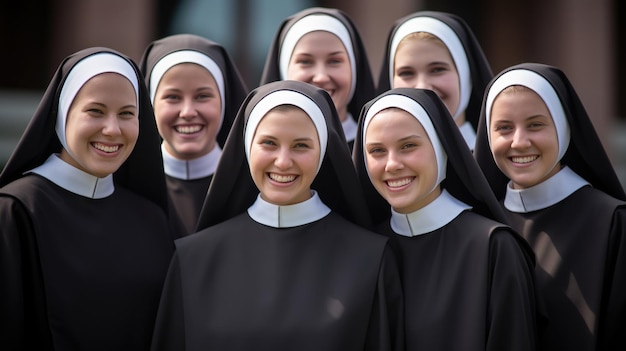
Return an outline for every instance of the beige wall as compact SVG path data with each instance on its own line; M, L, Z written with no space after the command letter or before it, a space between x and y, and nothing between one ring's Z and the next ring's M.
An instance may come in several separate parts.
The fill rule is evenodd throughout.
M68 54L89 46L106 46L123 52L138 61L146 45L154 39L155 25L155 14L153 0L56 0L55 5L52 27L53 32L52 59L55 65Z

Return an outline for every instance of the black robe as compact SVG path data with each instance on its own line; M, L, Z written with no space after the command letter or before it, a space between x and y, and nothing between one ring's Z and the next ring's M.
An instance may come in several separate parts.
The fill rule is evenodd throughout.
M588 186L578 190L557 204L544 209L527 213L516 213L507 211L511 224L532 246L536 254L537 263L535 275L538 303L543 310L539 326L540 347L544 350L623 350L626 345L626 250L626 203ZM580 211L580 204L585 204L585 211Z
M490 350L534 350L534 331L527 327L534 324L533 286L526 283L532 279L532 268L522 269L529 266L526 254L521 251L517 236L500 223L468 211L464 211L446 226L429 233L408 237L394 233L388 222L381 224L377 231L389 236L392 247L398 260L405 299L405 333L407 350L459 350L467 351Z
M257 223L246 213L176 241L176 251L166 280L156 325L152 350L335 350L389 350L395 335L388 335L401 330L401 288L394 257L388 248L386 238L363 229L332 212L326 217L311 223L291 228L276 228ZM401 350L403 345L394 345L395 349Z
M510 71L533 72L547 80L554 90L567 120L571 136L567 150L559 161L592 186L581 188L555 204L540 210L524 213L507 212L507 220L533 247L537 262L535 273L539 318L539 349L544 350L626 350L626 232L624 224L624 207L626 195L601 141L575 89L564 72L556 67L538 63L522 63L504 69L488 84L487 93L500 77ZM487 131L486 106L482 107L474 156L482 169L499 201L504 205L509 179L498 167L491 152Z
M111 196L100 199L87 198L70 192L37 175L28 175L4 187L0 192L0 221L2 225L0 250L0 349L7 350L27 349L32 350L148 350L162 285L173 248L165 214L156 204L118 186Z
M166 175L166 179L168 191L170 218L174 239L182 237L195 232L196 228L196 224L205 199L208 188L213 177L213 174L199 179L187 180Z

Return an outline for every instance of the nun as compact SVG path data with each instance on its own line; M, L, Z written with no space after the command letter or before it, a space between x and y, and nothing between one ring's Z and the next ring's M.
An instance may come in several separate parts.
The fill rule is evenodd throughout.
M225 48L221 45L203 37L191 34L176 34L156 40L147 46L140 62L140 68L145 76L145 80L153 105L158 130L162 139L161 147L169 197L170 219L172 223L174 238L185 236L195 231L200 211L233 121L240 106L248 91L238 69Z
M535 306L533 276L534 256L528 244L510 227L503 222L504 214L443 102L433 91L410 88L394 88L380 95L365 106L362 113L353 158L376 224L375 231L388 237L397 259L403 287L406 346L407 351L428 350L469 351L502 350L535 351Z
M460 130L470 149L474 147L480 110L485 87L493 76L490 65L478 41L469 25L459 15L437 11L420 11L398 19L392 26L388 35L376 92L381 93L392 88L409 87L433 90L442 99Z
M129 57L108 48L96 47L79 51L65 58L58 67L33 116L0 176L0 222L2 226L0 246L0 344L3 350L149 350L161 289L174 246L168 228L165 180L159 147L159 139L149 98L138 67Z
M356 133L357 119L363 105L375 96L375 85L365 48L357 27L346 13L334 8L313 7L303 10L284 19L279 26L268 51L262 74L260 84L281 80L296 80L310 83L327 91L331 97L337 110L348 146L352 147Z
M402 293L395 259L385 237L365 229L369 224L367 210L331 98L324 90L299 81L277 81L256 88L246 98L233 125L201 214L198 232L175 241L176 247L163 290L153 341L153 350L343 350L403 350L402 322Z
M529 243L537 255L535 282L540 310L538 325L540 349L581 350L626 349L626 195L588 115L574 88L563 71L556 67L539 63L523 63L505 69L494 78L487 88L479 126L475 156L495 194L505 210L508 221Z

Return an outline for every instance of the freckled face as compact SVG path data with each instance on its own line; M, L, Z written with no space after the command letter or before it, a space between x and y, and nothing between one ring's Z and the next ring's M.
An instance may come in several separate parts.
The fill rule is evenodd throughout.
M432 190L437 180L437 161L433 146L426 132L420 122L406 111L398 109L390 109L379 112L371 121L365 135L365 147L366 163L370 178L375 188L389 203L397 212L408 213L418 210L434 200L440 193L439 186Z
M320 143L316 128L309 116L297 107L286 111L271 110L262 119L258 125L251 144L249 165L252 177L264 200L277 205L289 205L303 202L311 197L311 184L315 178L320 157Z
M215 147L221 119L221 96L215 79L205 68L193 63L182 63L172 67L163 75L156 92L154 102L154 108L157 125L159 132L165 141L165 150L177 158L185 160L195 159L207 154Z
M331 97L342 121L347 118L347 109L352 79L352 74L349 56L341 40L334 34L324 31L315 31L306 34L296 44L289 63L287 79L302 81L314 85L327 91Z
M402 41L395 54L392 88L407 87L434 90L443 101L451 115L455 114L460 102L460 87L458 71L448 50L441 42L430 39L411 38Z
M79 91L72 103L68 112L65 129L67 146L72 155L67 150L63 149L60 156L62 160L89 174L102 178L118 170L130 155L136 143L139 133L139 126L137 100L135 90L128 79L116 73L102 73L88 80Z
M556 128L550 113L543 100L534 92L529 90L514 92L504 92L497 96L492 106L490 126L491 138L490 146L495 162L500 169L512 182L514 188L518 189L531 187L544 181L559 171L560 163L556 162L558 157L558 142Z

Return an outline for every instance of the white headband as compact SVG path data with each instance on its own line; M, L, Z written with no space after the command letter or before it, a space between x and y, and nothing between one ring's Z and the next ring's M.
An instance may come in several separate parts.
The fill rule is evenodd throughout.
M74 99L80 90L87 81L97 75L104 73L116 73L121 75L128 79L133 86L136 95L137 115L139 112L139 98L138 81L136 73L131 64L120 56L111 53L101 52L87 57L78 62L70 71L64 83L60 93L57 117L55 129L58 137L63 147L70 155L74 156L67 146L65 130L67 119L67 115Z
M553 119L556 129L559 148L558 157L555 163L560 161L567 150L570 140L570 130L564 110L560 100L552 85L543 77L537 73L526 69L516 69L505 73L496 79L489 90L486 100L486 124L489 143L491 146L491 130L490 125L491 111L494 100L505 88L515 85L522 85L532 90L540 96L546 105Z
M366 151L366 133L372 119L381 111L385 109L394 107L399 108L407 112L417 119L421 124L426 132L432 144L437 162L437 168L438 172L436 182L431 191L435 189L446 177L447 155L442 145L430 118L424 108L416 101L408 97L401 95L386 95L378 100L370 107L365 116L363 131L363 146L365 162L367 166Z
M328 133L324 116L321 110L315 102L308 97L300 93L289 90L280 90L271 93L261 99L254 107L250 113L244 132L245 148L246 156L249 161L252 141L258 125L262 119L273 108L284 104L294 105L302 109L312 120L316 128L320 143L320 157L317 169L319 172L326 150L328 137Z
M224 118L225 110L225 95L224 78L221 70L215 61L205 54L192 50L181 50L169 54L163 57L155 64L150 77L150 95L152 103L154 103L156 91L164 74L171 68L176 65L183 63L193 63L201 66L208 70L215 80L218 87L221 100L221 107L220 124L217 130L220 130Z
M404 37L412 33L419 32L427 32L437 37L445 44L449 51L455 64L459 76L460 96L459 105L452 117L457 118L468 106L472 88L471 77L468 59L461 41L453 30L445 23L437 19L429 17L415 17L408 20L399 26L394 35L391 43L389 63L389 77L391 85L393 88L394 66L395 57L398 46Z
M304 35L314 31L325 31L333 34L341 40L347 52L349 57L352 76L351 85L348 101L352 99L354 93L356 88L356 62L351 38L348 30L342 22L333 16L322 14L315 14L304 17L296 22L289 28L281 45L279 57L279 69L282 80L286 80L288 75L288 69L290 60L297 43Z

